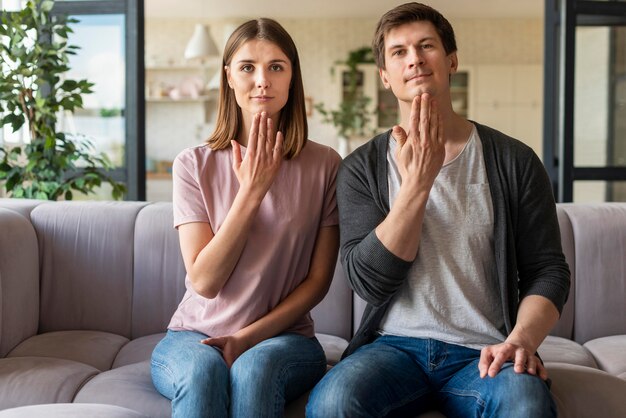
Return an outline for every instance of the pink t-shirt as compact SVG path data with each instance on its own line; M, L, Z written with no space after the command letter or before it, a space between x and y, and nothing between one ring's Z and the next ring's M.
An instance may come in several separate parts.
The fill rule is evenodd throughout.
M308 272L318 231L321 227L339 224L335 195L336 176L341 157L331 148L309 140L301 153L291 160L283 160L276 178L262 202L250 230L248 239L239 260L227 282L214 299L203 298L194 291L187 276L185 280L187 290L167 328L174 330L194 330L210 336L231 335L267 314L292 292L305 278ZM184 150L175 159L173 167L174 184L173 189L174 227L191 222L208 222L215 234L220 229L239 189L239 184L232 167L232 149L213 151L206 144ZM314 336L312 317L308 313L286 331Z

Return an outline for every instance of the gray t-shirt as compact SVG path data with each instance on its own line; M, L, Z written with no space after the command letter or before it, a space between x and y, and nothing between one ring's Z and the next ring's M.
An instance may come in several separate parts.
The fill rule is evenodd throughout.
M430 338L475 349L503 341L505 327L495 268L493 236L494 220L493 209L480 139L475 126L465 147L457 157L443 166L435 181L427 202L418 254L401 289L393 298L380 326L380 333L423 338ZM387 156L389 167L389 200L392 207L401 184L401 179L395 160L396 140L390 138Z

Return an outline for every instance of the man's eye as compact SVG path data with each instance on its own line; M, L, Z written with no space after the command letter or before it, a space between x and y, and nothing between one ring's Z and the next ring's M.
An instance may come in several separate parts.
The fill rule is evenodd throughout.
M394 56L399 56L403 54L405 52L402 50L397 50L393 51L391 55Z

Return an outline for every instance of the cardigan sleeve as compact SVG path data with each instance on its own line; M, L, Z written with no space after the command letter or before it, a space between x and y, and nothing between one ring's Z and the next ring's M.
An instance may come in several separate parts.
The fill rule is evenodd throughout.
M361 148L350 155L342 164L339 171L337 189L337 200L340 222L341 258L346 275L354 291L368 303L374 306L380 306L389 300L401 286L412 263L402 260L387 249L376 236L375 229L385 219L386 214L380 201L376 178L375 158L368 158L367 150L373 148L373 143L370 148Z
M529 295L541 295L551 300L560 313L568 297L570 282L570 271L562 251L561 238L556 210L556 206L550 182L544 167L535 153L529 150L527 158L521 159L517 170L520 174L520 186L518 190L517 215L517 223L514 227L516 231L515 238L519 280L519 300Z

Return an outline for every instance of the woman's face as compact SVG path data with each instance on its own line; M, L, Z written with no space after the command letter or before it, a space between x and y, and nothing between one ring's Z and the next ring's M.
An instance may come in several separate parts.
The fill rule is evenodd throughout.
M257 113L265 111L270 118L277 122L281 110L287 102L292 75L292 66L290 60L276 44L265 40L253 39L244 43L235 53L232 57L230 64L225 67L229 85L234 91L236 100L242 111L245 119Z

